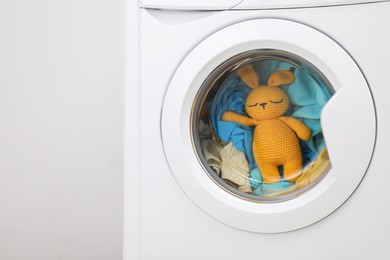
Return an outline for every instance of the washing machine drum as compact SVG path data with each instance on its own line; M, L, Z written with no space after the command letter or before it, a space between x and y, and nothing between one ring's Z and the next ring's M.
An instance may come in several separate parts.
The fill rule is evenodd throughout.
M260 19L238 23L218 31L201 42L183 61L172 79L165 97L161 122L164 148L168 162L176 180L190 199L209 215L226 224L246 231L272 233L290 231L310 225L329 215L344 203L356 189L367 171L373 152L376 135L376 122L374 105L367 82L352 58L334 41L315 29L295 22L273 19Z

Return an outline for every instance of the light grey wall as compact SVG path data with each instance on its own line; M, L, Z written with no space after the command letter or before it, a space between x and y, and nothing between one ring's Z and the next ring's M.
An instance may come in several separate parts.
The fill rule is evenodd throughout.
M87 260L91 259L118 260L122 258L122 186L123 100L123 0L0 0L0 260Z

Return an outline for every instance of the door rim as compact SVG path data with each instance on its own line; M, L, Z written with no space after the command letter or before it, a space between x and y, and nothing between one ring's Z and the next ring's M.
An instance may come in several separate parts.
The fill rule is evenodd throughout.
M362 180L368 168L373 152L376 138L375 111L368 85L358 66L345 50L333 40L315 29L299 23L277 19L256 19L235 24L224 28L208 37L191 51L180 65L172 79L165 96L161 118L161 133L165 155L174 177L188 197L205 212L219 221L236 228L248 231L266 233L274 233L290 231L310 225L324 218L336 210L351 196ZM195 96L206 77L220 64L234 55L247 51L266 48L290 52L303 58L314 64L324 74L336 91L336 96L348 84L341 75L347 75L355 78L359 89L366 90L364 102L371 102L368 121L374 122L366 133L370 146L370 156L364 155L363 161L359 165L357 174L350 176L351 183L346 183L346 178L331 169L321 182L306 193L292 200L270 204L261 204L243 200L228 193L216 185L204 171L193 149L190 122L192 107ZM307 40L297 39L291 32L305 36ZM237 35L241 36L233 39L228 35ZM337 65L339 72L331 68ZM333 102L328 102L323 111ZM262 28L258 33L254 33L258 28ZM285 31L290 34L277 34ZM211 57L206 60L202 57ZM341 67L340 62L346 65ZM334 60L329 57L329 52Z

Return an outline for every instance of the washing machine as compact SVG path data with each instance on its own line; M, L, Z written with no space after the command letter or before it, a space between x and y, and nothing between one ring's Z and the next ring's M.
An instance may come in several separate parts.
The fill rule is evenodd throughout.
M270 259L276 260L289 259L354 259L390 259L390 176L387 165L390 151L390 81L389 77L390 43L390 1L350 0L142 0L138 2L128 0L126 4L125 127L124 226L124 257L129 260Z

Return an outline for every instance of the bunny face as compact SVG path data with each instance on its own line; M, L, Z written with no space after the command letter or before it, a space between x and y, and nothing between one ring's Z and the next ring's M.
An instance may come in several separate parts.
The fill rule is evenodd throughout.
M258 120L264 120L277 118L281 116L286 113L289 107L289 99L286 93L281 89L277 87L269 86L261 86L254 89L248 96L245 105L245 109L248 115L252 118Z
M238 69L237 74L249 87L253 89L248 96L245 105L245 109L248 115L252 118L259 121L262 120L274 119L279 117L286 113L289 107L289 99L287 95L279 86L292 83L294 80L294 70L292 67L289 71L283 70L279 70L272 73L268 79L268 84L264 86L259 86L259 78L252 65L248 64Z

